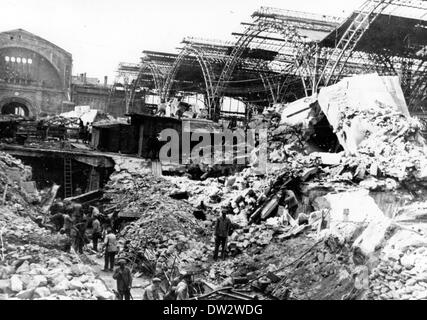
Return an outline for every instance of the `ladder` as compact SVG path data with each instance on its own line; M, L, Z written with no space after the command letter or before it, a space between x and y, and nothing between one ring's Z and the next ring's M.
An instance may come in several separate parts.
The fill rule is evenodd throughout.
M362 6L358 14L344 33L326 63L320 76L316 87L318 88L323 79L323 86L327 86L329 82L334 75L340 75L347 61L350 57L357 44L373 22L393 0L367 0Z
M72 159L69 157L64 157L64 198L71 197L72 197L73 193L72 182Z

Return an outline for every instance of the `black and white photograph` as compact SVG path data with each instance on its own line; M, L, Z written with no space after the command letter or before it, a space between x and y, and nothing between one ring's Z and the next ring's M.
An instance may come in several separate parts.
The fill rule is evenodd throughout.
M280 307L297 300L427 300L427 0L226 0L208 1L186 0L0 0L0 300L56 300L127 300L140 309L149 304L158 309L150 319L201 318L244 315L261 319L274 311L268 302Z

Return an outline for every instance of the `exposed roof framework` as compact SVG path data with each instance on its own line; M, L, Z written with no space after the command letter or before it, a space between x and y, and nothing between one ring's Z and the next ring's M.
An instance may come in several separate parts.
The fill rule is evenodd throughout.
M187 37L182 42L177 54L145 51L140 64L131 66L121 64L120 71L128 77L127 81L130 91L134 91L140 86L145 86L156 90L163 99L167 99L174 91L186 91L203 93L212 119L217 120L222 97L227 96L238 97L244 101L262 106L277 102L284 102L316 93L322 86L331 85L343 77L360 73L376 72L387 75L400 75L409 106L413 108L425 99L427 87L427 1L409 0L368 0L347 18L329 16L264 7L254 12L251 17L253 21L240 24L242 29L232 33L236 38L236 42L228 42ZM131 93L129 101L133 101Z

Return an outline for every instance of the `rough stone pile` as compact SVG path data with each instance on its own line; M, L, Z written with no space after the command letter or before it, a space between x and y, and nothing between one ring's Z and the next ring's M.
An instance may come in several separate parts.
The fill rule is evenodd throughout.
M21 186L21 183L31 180L32 172L31 167L23 165L21 161L4 152L0 152L0 202L5 194L5 201L4 205L9 205L7 204L15 205L19 208L23 208L28 209L33 199L25 192ZM6 185L8 185L6 194L5 192Z
M148 273L158 274L168 270L171 266L178 267L182 265L205 260L203 246L211 232L212 221L200 221L193 216L194 208L187 202L174 199L168 195L177 187L165 179L144 175L130 174L125 171L112 175L108 186L106 197L109 201L109 206L120 212L120 216L137 218L137 220L128 224L120 233L120 239L128 242L128 248L124 256L135 263L135 269Z
M369 276L370 282L368 298L372 299L389 300L387 299L414 300L427 299L427 247L412 247L403 252L399 252L382 258L380 262Z
M54 249L49 249L35 245L30 244L17 246L9 243L6 248L5 259L0 265L0 295L2 299L61 300L112 300L116 296L106 288L105 284L101 280L96 278L94 273L90 267L81 263L77 257Z
M31 177L31 169L7 154L0 153L0 186L4 190L6 182L8 186L5 204L0 207L0 299L41 299L45 300L96 299L114 299L114 294L108 290L102 281L96 278L94 273L90 267L83 264L79 259L77 255L60 251L69 243L66 236L54 233L49 230L40 227L34 220L40 209L30 203L24 191L20 186L20 182L25 181Z
M248 215L255 210L258 201L262 196L267 186L268 181L264 180L259 177L252 174L248 168L241 172L226 178L210 178L204 181L194 181L179 177L172 177L168 178L172 182L178 186L178 190L182 192L187 192L189 196L188 202L194 206L198 206L203 201L205 205L209 206L215 214L208 216L207 226L211 227L213 223L219 215L222 207L231 207L232 211L234 215L230 216L233 222L243 226L248 224Z
M51 233L51 231L41 228L28 217L23 217L6 207L1 207L0 212L1 235L0 280L0 298L5 299L43 299L47 300L92 299L114 299L114 294L108 291L102 281L96 278L91 268L83 264L79 260L78 256L58 250L63 248L67 242L66 236Z
M356 118L370 126L364 130L365 136L358 146L358 154L350 157L354 161L358 162L362 170L373 176L386 176L395 178L401 181L414 179L421 180L427 178L427 158L426 145L421 133L423 126L417 119L405 116L386 105L381 105L374 109L359 111L348 108L342 111L338 129L337 130L338 134L342 130L343 124L349 124Z

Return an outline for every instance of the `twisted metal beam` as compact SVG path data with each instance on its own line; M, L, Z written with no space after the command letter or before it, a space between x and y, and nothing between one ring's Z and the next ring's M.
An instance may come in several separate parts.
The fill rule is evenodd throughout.
M361 7L359 13L351 23L337 44L325 65L321 74L317 82L316 89L322 82L324 86L327 86L333 77L338 79L353 51L363 36L370 26L381 13L394 0L367 0Z

